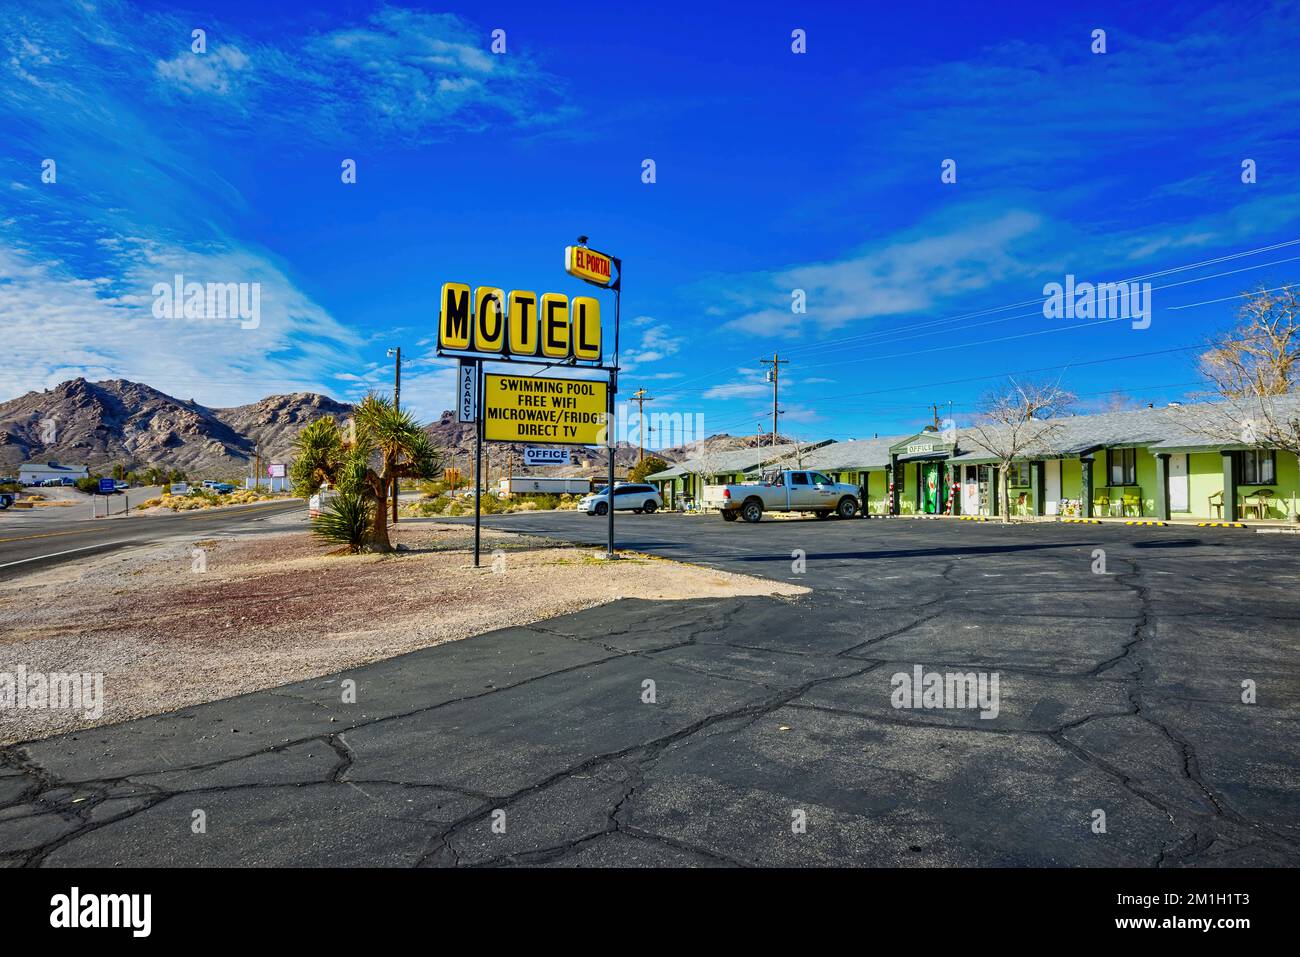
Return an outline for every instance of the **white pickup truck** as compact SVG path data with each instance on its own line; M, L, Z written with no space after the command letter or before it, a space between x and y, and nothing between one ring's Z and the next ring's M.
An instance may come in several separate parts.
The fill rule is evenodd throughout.
M822 473L808 470L786 470L768 474L758 483L704 486L703 499L705 509L719 509L725 521L735 521L738 516L747 522L759 522L764 511L811 512L821 519L835 513L843 518L853 518L858 510L858 487L834 482Z

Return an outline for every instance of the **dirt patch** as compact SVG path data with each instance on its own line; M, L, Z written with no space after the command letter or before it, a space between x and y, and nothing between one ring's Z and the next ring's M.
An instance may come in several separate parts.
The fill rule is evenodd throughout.
M406 549L393 556L331 556L305 532L182 540L60 566L0 585L0 671L103 673L105 693L104 714L94 721L70 710L0 710L0 744L76 730L285 684L508 626L528 624L626 597L665 601L739 595L804 594L805 588L641 556L614 563L593 560L594 550L484 530L484 569L472 569L471 530L465 526L402 522L394 531L394 541Z

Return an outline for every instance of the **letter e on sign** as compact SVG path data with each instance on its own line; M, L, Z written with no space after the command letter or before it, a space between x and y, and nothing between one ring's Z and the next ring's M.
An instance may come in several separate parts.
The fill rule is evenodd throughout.
M502 352L505 341L505 294L502 289L493 287L478 287L475 291L475 320L474 345L475 351L490 352Z
M535 293L526 291L512 291L509 296L509 352L516 355L536 355L538 351L538 325L537 302Z
M470 290L467 285L459 283L444 283L442 287L438 342L440 348L461 351L468 350L470 343L471 312L470 307Z
M593 297L574 297L571 306L573 343L571 348L576 359L599 360L601 356L601 326L599 302Z
M570 335L570 320L567 297L561 294L545 293L542 298L541 319L541 343L543 356L549 358L565 358L569 357Z

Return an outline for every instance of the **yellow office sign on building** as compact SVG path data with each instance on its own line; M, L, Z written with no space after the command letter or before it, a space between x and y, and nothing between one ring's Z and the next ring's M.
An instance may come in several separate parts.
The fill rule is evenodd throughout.
M442 288L438 335L438 349L460 353L479 353L487 357L508 355L598 361L602 358L600 309L598 301L591 297L574 297L571 301L563 294L547 293L540 297L529 291L511 291L507 297L503 290L495 287L478 287L472 291L467 284L445 283Z
M601 381L486 374L483 399L484 438L491 441L543 444L599 445L605 441L607 403L607 384Z

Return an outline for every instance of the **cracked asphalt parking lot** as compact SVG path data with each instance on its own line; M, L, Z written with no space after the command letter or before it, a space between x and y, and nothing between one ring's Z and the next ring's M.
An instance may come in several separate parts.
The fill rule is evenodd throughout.
M656 603L632 600L427 649L338 675L0 751L0 862L13 866L337 865L767 865L1294 866L1300 862L1300 658L1300 537L1234 530L902 520L721 522L719 518L662 515L618 517L620 545L680 560L799 582L815 590L797 599L754 598ZM914 668L999 673L1000 713L893 708L891 676ZM496 516L491 525L597 544L605 522L572 513ZM343 678L357 681L357 704L340 703ZM1107 574L1093 574L1096 548L1105 549ZM806 573L792 572L793 550L806 552ZM196 810L205 813L206 834L191 831ZM1257 702L1241 701L1246 681L1255 683ZM645 681L654 681L655 702L643 702Z

